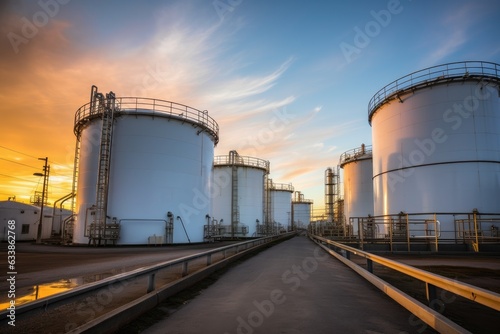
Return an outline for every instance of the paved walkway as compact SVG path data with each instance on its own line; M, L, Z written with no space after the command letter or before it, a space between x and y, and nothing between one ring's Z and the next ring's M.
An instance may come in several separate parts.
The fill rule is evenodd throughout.
M143 332L148 334L161 333L218 333L223 334L284 333L423 333L424 325L407 311L344 265L328 255L314 243L303 236L294 238L268 249L232 268L216 282L182 308Z

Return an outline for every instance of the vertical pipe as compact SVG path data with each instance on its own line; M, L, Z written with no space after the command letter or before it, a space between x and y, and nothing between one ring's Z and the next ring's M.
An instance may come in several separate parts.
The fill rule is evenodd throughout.
M434 213L434 219L435 235L435 251L438 252L438 229L437 222L436 213Z
M405 214L406 218L406 224L407 240L407 244L408 252L412 251L411 250L410 243L410 232L409 221L409 217L407 213Z
M474 250L475 252L479 252L479 244L478 231L477 216L478 210L474 208L473 213L474 228L475 234L475 245Z
M389 230L390 246L390 251L392 254L393 250L393 221L392 217L389 217Z
M364 239L363 226L363 222L359 220L361 219L359 218L357 218L358 226L358 233L360 237L360 246L361 250L364 250Z
M46 158L38 158L38 160L44 160L43 174L37 173L33 175L39 176L43 176L43 182L42 195L40 211L40 218L38 227L37 231L37 235L36 244L40 244L42 239L42 235L43 229L42 231L43 217L44 205L48 194L46 192L48 173L48 157L44 157Z

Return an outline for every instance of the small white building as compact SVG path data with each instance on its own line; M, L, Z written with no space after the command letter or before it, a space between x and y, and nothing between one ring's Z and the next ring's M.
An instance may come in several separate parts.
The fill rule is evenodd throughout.
M9 233L9 226L15 226L15 241L21 241L37 240L38 227L40 216L40 207L24 203L13 201L0 201L0 241L7 241ZM59 234L63 220L71 214L71 210L61 209L56 209L56 215L53 214L53 208L49 207L44 207L42 229L42 238L49 238L54 234ZM9 223L9 221L14 221L14 224Z

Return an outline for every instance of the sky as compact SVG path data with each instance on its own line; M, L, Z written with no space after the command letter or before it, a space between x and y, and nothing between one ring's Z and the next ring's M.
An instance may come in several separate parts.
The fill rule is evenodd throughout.
M372 142L367 107L370 98L382 87L405 75L428 67L457 61L478 60L500 63L500 1L428 0L325 1L263 0L176 0L126 1L70 0L1 0L0 5L0 201L15 195L18 201L29 202L34 192L42 190L42 178L32 174L42 171L43 161L37 159L48 157L50 166L49 203L71 192L75 139L73 132L74 114L79 107L89 102L90 87L96 84L101 92L113 91L118 96L148 97L177 102L201 110L207 110L220 126L219 142L215 149L215 155L227 155L230 150L237 150L239 154L270 160L271 177L275 183L290 183L308 199L312 199L317 215L324 205L324 173L327 166L336 168L341 153Z

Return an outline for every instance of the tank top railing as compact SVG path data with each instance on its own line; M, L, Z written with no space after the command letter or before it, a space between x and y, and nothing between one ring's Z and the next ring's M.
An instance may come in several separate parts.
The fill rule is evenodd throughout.
M216 144L218 141L219 127L216 121L208 115L208 110L201 111L179 103L155 99L131 97L116 98L116 108L115 113L120 114L142 114L155 116L155 115L188 121L188 122L199 125L204 128L209 133L213 136ZM77 136L81 131L82 126L88 119L100 117L100 114L93 112L90 103L88 103L79 108L75 114L74 132Z
M233 164L239 166L245 166L254 167L258 168L263 169L268 173L270 169L270 165L269 161L253 157L245 156L237 156L236 160L233 161L229 155L225 155L221 156L214 156L214 166L221 165L231 165Z
M340 155L339 164L341 166L348 162L358 160L359 158L368 157L372 155L372 147L371 145L368 145L364 146L349 150L345 152Z
M431 67L411 73L390 83L378 91L370 100L368 106L368 115L370 122L373 113L379 106L387 102L387 99L398 93L419 85L425 84L429 84L448 81L455 78L482 77L492 79L496 81L500 81L500 65L495 63L480 61L466 61L464 62L455 62Z
M294 187L290 184L276 183L272 183L269 187L270 190L285 191L294 192Z

